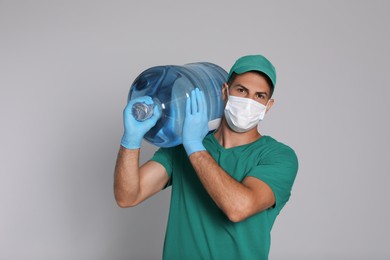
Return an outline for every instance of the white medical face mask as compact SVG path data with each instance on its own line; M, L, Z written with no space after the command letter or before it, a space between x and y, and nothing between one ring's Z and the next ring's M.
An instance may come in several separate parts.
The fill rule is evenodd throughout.
M236 132L245 132L257 126L260 121L264 118L267 106L264 105L249 98L245 98L233 96L229 95L227 103L224 112L226 120L230 128Z

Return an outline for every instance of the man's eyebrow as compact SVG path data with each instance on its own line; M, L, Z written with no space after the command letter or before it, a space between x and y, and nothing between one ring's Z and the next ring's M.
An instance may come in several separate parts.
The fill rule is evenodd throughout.
M249 89L244 86L240 84L236 84L238 85L235 85L235 87L240 87L245 89L243 90L249 91L247 90Z
M267 96L267 98L269 94L266 92L256 92L256 94L263 94Z
M238 85L235 85L235 87L240 87L247 91L250 90L244 86L240 84L236 84ZM263 94L267 96L268 98L269 94L266 92L258 91L260 92L256 92L256 94Z

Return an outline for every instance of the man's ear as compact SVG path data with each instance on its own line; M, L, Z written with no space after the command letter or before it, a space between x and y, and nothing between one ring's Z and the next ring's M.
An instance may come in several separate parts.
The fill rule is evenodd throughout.
M223 83L222 88L222 97L224 101L227 101L228 97L228 87L227 83Z
M267 104L266 113L267 113L269 109L273 106L274 102L274 99L270 99Z

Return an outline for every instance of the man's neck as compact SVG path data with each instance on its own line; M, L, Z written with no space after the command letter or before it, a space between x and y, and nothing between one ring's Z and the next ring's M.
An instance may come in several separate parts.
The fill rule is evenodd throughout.
M240 133L233 131L227 124L226 120L223 118L219 127L215 132L214 135L218 142L226 149L251 143L261 138L261 134L258 132L257 127L254 128L246 132Z

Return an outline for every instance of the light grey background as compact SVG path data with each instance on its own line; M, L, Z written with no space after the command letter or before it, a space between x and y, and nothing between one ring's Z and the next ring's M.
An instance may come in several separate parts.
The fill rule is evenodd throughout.
M271 259L390 259L389 236L390 203L387 190L390 180L388 167L390 139L388 99L390 94L388 79L390 68L389 1L381 1L172 1L0 1L0 117L0 161L0 259L160 259L169 205L169 190L164 191L138 207L130 209L120 209L115 203L112 190L113 170L122 132L122 113L130 85L137 75L150 66L205 61L213 62L228 70L235 60L242 55L262 53L276 65L278 80L275 95L276 103L261 126L263 134L271 135L293 147L300 158L300 168L290 201L277 220L273 230ZM145 143L141 161L148 159L157 148Z

